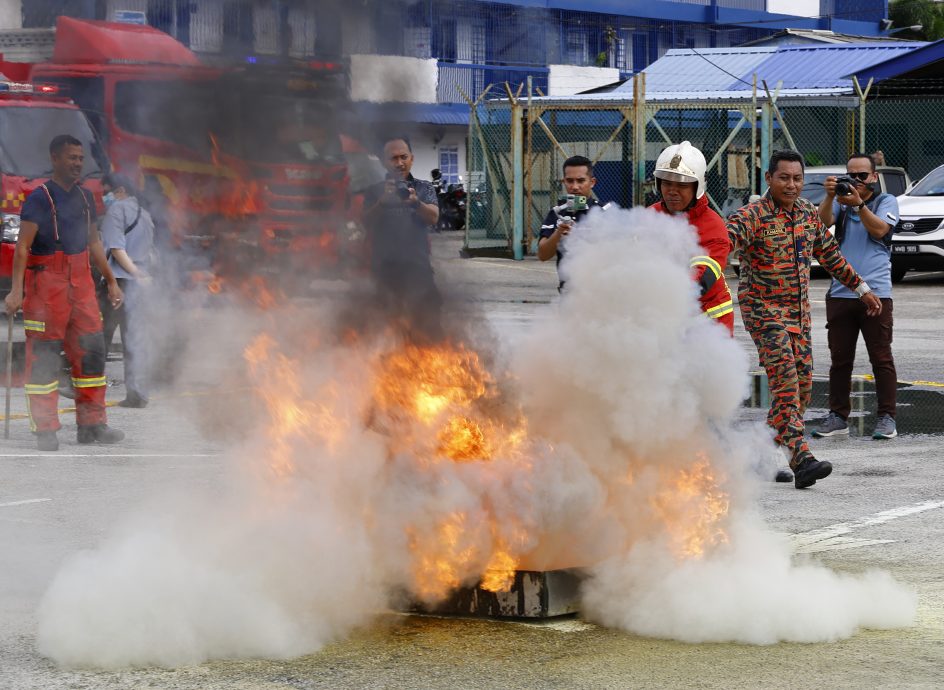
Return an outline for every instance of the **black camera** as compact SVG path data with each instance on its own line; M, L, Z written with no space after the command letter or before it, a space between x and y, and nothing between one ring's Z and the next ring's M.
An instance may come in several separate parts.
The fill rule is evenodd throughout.
M849 177L845 176L841 176L836 179L836 196L847 196L851 194L855 188L856 181Z
M394 192L399 198L405 201L410 198L412 188L406 181L400 180L395 183Z

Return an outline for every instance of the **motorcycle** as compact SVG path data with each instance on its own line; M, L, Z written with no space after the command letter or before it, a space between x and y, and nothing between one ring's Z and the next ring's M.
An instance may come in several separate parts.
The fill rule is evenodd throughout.
M466 193L460 176L458 183L447 184L439 168L431 171L432 182L437 194L437 198L439 209L439 219L436 226L436 232L448 230L463 230L466 222Z

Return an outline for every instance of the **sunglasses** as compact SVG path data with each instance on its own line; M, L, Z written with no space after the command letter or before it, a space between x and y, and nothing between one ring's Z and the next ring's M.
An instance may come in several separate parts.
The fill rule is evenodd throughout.
M865 182L871 174L871 172L847 172L847 176L860 181Z

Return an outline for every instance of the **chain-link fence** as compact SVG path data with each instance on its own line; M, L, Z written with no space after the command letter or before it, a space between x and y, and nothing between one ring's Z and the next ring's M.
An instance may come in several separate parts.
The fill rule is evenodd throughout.
M865 110L864 150L871 153L880 152L880 162L905 169L912 180L916 181L938 166L944 164L944 134L941 127L941 120L944 113L944 97L897 97L866 102Z
M474 104L470 112L470 126L468 144L468 192L466 234L466 245L468 249L479 252L496 251L503 253L511 251L511 239L514 234L511 224L513 216L512 182L513 178L512 114L511 109L500 103Z
M708 165L706 181L709 204L724 216L764 189L762 164L774 149L791 147L807 153L809 165L841 164L856 148L859 99L846 97L812 102L777 102L776 94L765 97L750 94L719 103L715 100L681 101L645 97L644 75L636 76L633 92L593 97L551 98L504 89L504 100L479 102L473 109L469 138L468 174L471 191L466 247L471 251L486 248L517 256L534 251L542 219L560 198L563 161L578 154L592 160L597 181L594 192L599 200L626 207L656 202L653 174L658 154L668 145L687 140L704 152Z
M470 251L483 246L517 255L534 251L541 221L561 195L562 164L569 156L582 155L593 161L597 182L594 192L601 202L615 202L621 206L648 205L656 200L653 172L658 154L668 145L687 140L702 150L708 163L706 181L709 203L725 216L765 189L763 172L772 151L790 147L803 153L807 166L842 166L853 152L877 153L880 164L903 168L914 182L944 161L944 140L938 123L944 108L944 98L897 97L865 101L854 95L789 98L765 90L728 100L679 101L645 97L644 76L637 74L635 92L589 97L551 98L503 89L507 98L478 104L470 130L468 162L472 194L467 242ZM521 199L515 202L516 190L521 190Z

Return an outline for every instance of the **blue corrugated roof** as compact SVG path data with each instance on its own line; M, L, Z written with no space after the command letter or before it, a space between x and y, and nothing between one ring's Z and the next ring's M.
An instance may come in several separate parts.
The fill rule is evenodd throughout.
M647 94L669 91L674 92L688 92L729 90L733 79L732 74L737 76L748 75L747 80L756 68L778 51L777 46L759 46L744 48L730 48L680 49L669 50L664 56L645 69ZM632 80L615 89L613 93L627 92L632 94L633 88Z
M839 44L800 46L757 46L737 48L674 49L645 69L647 100L687 100L703 98L724 99L736 98L750 91L753 75L757 73L759 85L764 79L772 90L778 82L782 82L781 95L789 96L835 95L854 92L850 75L919 50L929 44L921 42L871 42L859 44ZM627 82L608 95L632 94L632 82Z
M450 125L469 126L469 107L464 104L423 104L387 102L383 103L376 103L361 101L354 104L355 113L361 119L371 121L391 123L422 123L446 126Z
M770 87L781 81L784 89L815 89L852 88L852 82L848 75L911 52L927 44L915 42L907 44L897 43L878 43L814 46L784 46L755 68L759 80L765 79ZM735 82L731 88L738 89L737 83L746 90L751 87Z

